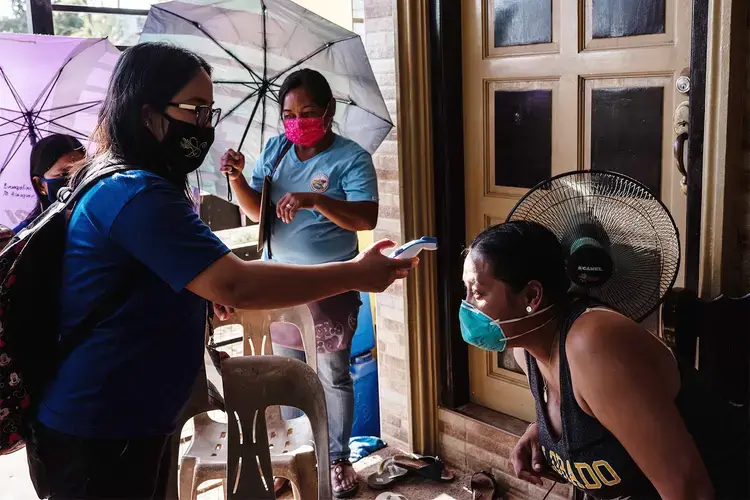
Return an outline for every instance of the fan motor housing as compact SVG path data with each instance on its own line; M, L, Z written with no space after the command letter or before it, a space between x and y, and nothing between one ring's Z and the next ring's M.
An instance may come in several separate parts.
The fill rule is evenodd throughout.
M596 239L591 237L582 237L575 240L570 250L570 254L567 263L567 272L569 277L575 284L585 288L601 286L608 281L612 274L613 270L613 262L605 246Z

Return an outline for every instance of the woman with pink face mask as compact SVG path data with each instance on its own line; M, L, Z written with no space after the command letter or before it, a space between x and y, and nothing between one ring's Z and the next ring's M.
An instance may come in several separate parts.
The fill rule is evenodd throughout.
M270 198L275 206L276 216L270 228L270 240L264 252L263 259L292 264L311 265L349 260L358 254L357 232L375 228L378 215L377 179L371 156L357 144L334 133L332 127L336 106L329 84L319 72L303 68L288 76L278 92L285 134L269 139L248 181L242 173L245 165L244 155L229 149L222 159L221 172L228 174L232 188L242 209L251 220L259 222L261 195L265 178L270 176ZM361 303L357 292L351 292L308 304L316 329L318 372L324 387L329 416L330 448L332 462L331 479L335 498L354 496L357 489L356 475L348 459L354 408L353 385L349 370L350 349ZM304 359L299 331L293 325L275 324L271 329L274 353ZM286 419L300 415L296 410L284 409ZM286 482L279 479L274 486L279 490Z

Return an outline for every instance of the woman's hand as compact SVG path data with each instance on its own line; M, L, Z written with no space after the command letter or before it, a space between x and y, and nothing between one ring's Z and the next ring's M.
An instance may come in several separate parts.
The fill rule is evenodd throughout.
M315 207L319 194L310 192L302 192L298 193L286 193L277 203L276 209L277 217L287 224L291 222L296 214L297 211L301 209L312 209Z
M215 303L213 303L214 314L217 319L221 321L226 321L230 319L234 315L235 309L231 307L222 305Z
M543 486L542 478L544 475L545 461L538 438L538 426L536 422L529 426L512 451L509 464L512 472L519 478L538 486Z
M388 288L395 280L405 278L409 273L419 262L419 258L405 259L394 259L383 255L382 251L396 245L393 241L385 239L377 242L366 249L355 258L352 263L356 266L356 270L359 274L358 280L362 282L356 289L363 292L379 293Z
M245 165L245 156L241 153L230 149L221 157L220 168L221 172L228 175L230 181L235 181L242 176Z

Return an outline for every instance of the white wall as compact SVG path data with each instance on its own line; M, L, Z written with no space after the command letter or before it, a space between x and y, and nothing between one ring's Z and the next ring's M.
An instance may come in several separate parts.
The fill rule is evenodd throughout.
M293 0L298 4L345 28L351 30L352 28L352 0Z

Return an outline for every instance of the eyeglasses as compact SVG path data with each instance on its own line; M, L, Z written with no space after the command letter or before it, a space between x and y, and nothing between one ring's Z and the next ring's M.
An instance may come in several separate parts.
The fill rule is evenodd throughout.
M196 116L196 124L200 127L216 127L221 117L221 108L212 108L212 106L206 105L197 105L177 103L169 102L168 106L195 112Z

